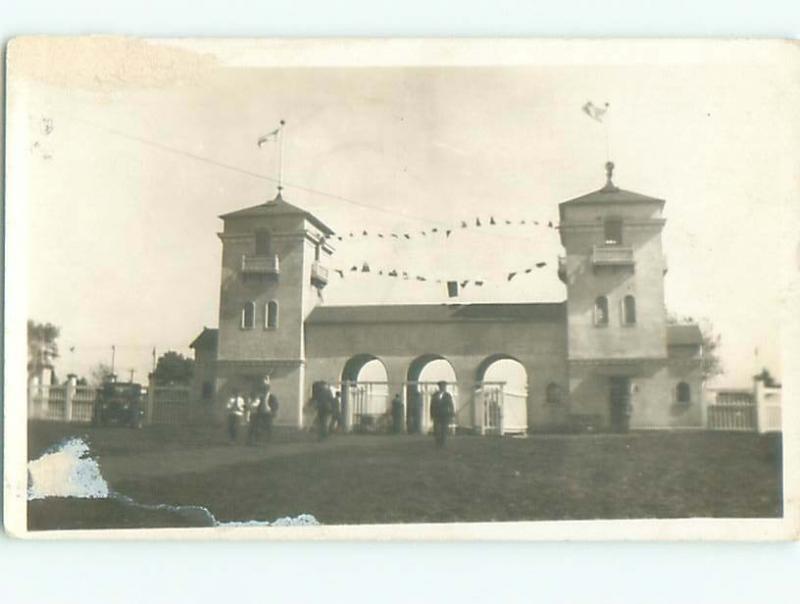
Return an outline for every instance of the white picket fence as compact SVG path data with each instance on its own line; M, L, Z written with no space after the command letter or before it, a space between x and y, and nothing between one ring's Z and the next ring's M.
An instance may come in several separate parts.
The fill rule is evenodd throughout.
M756 381L753 389L723 389L709 390L710 400L706 405L706 426L708 430L725 431L754 432L778 432L782 430L781 388L764 386L762 382Z
M70 383L63 385L30 385L28 393L28 419L82 423L91 423L95 405L97 401L99 389L87 386L78 386ZM156 386L149 389L145 398L145 424L181 424L207 419L209 412L206 406L190 398L190 387L174 386Z

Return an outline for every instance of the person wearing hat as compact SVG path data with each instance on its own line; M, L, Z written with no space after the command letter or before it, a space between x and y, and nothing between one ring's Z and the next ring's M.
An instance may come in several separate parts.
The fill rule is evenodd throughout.
M430 408L430 415L433 422L435 441L438 447L443 447L445 444L449 426L455 414L454 406L452 396L446 389L447 383L444 381L438 381L438 390L432 397Z
M248 444L253 444L259 440L262 427L266 434L267 440L271 440L273 422L278 410L279 403L277 397L271 393L270 377L266 374L262 379L255 394L254 407L250 415L250 423L248 435Z

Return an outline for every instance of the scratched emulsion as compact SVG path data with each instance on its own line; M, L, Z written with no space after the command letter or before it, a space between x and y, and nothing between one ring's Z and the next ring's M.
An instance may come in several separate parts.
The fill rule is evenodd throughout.
M126 496L112 491L102 476L99 465L90 455L89 445L80 438L71 438L51 448L40 457L28 463L28 500L45 499L49 497L68 497L88 499L99 499L112 498L127 505L150 510L164 510L174 512L187 517L194 517L204 525L224 527L315 526L320 524L314 516L309 514L301 514L295 517L284 517L271 521L248 520L242 521L219 522L209 510L202 506L159 504L141 504Z

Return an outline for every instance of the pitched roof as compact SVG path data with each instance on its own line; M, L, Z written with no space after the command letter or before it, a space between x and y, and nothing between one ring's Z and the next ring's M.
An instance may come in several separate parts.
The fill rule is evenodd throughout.
M608 204L609 203L659 203L663 206L665 202L663 199L652 197L638 193L621 189L610 183L601 189L563 202L558 205L574 205L600 203Z
M202 332L194 339L190 345L190 348L199 349L208 349L217 347L218 335L218 329L212 329L204 327Z
M531 322L538 321L555 322L564 321L565 315L565 303L499 303L497 304L420 304L396 305L323 306L315 308L306 320L308 324L379 323L426 323L484 321L504 321Z
M309 212L285 201L279 192L276 197L268 202L227 213L219 216L223 220L229 218L272 216L278 216L301 215L329 236L335 232L315 216Z
M667 346L693 346L702 345L703 339L702 333L698 325L694 324L686 324L682 325L667 325Z

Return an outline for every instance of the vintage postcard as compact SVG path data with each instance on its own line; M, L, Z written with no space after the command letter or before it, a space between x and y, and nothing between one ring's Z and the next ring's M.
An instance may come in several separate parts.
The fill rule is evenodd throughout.
M6 48L5 523L11 534L33 538L498 539L796 539L798 534L798 366L800 339L800 46L789 41L385 40L150 40L108 37L29 37L13 40Z

